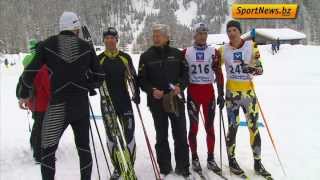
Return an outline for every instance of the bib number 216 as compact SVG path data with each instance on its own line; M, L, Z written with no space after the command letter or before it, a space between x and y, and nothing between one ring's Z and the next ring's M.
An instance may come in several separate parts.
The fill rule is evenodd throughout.
M208 74L210 72L209 65L209 64L204 65L200 64L196 65L194 64L192 65L191 66L192 70L192 74L196 74L200 73L201 74L203 73Z

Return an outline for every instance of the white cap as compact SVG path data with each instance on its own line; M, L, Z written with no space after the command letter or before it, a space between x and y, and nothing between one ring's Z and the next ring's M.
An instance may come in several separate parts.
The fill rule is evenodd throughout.
M170 27L168 25L162 24L153 24L152 29L152 31L161 31L159 32L166 36L170 37Z
M73 12L69 12L65 11L61 16L59 22L59 27L60 31L71 30L71 31L74 30L80 29L80 21L78 15Z

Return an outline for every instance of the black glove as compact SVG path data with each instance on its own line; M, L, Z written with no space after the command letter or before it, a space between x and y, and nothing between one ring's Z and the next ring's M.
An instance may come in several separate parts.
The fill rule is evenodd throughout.
M224 95L219 95L217 99L217 105L219 105L220 110L222 110L225 104L225 100L223 96Z
M89 95L92 96L98 95L97 94L97 92L93 89L89 89Z
M241 67L242 65L242 69L243 73L247 73L252 74L256 71L256 68L252 67L247 64L242 64Z
M140 96L138 95L139 96L134 96L132 97L132 101L136 104L140 104Z

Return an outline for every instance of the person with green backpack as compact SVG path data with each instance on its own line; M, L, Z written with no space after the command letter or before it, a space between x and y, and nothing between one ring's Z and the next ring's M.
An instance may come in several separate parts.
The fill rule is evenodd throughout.
M47 110L50 97L50 85L49 72L47 66L43 65L37 74L34 80L33 86L31 92L31 97L26 105L20 101L19 102L20 109L29 110L32 112L32 117L34 121L31 132L30 141L31 147L33 151L33 156L36 163L41 163L41 133L42 121ZM34 38L29 41L29 46L30 54L26 55L22 62L23 66L26 67L33 61L35 54L35 50L38 44L38 43ZM21 87L22 82L20 77L17 87L16 93L17 98L20 99Z

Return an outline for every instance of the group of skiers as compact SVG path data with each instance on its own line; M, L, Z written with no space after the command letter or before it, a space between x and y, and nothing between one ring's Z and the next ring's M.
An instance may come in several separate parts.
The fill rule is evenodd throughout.
M21 109L30 109L35 120L30 141L34 152L34 159L41 164L42 180L53 180L55 173L55 154L61 137L68 124L72 126L80 162L80 168L81 180L91 180L92 158L89 143L89 105L88 92L92 93L95 88L99 88L101 99L101 110L103 118L110 116L109 106L106 102L106 93L109 97L124 134L129 158L130 163L134 164L136 154L135 131L135 122L131 100L136 104L140 103L140 87L147 95L147 103L153 118L156 135L156 142L155 146L157 159L161 175L165 176L173 172L168 137L169 119L171 124L174 143L174 153L176 164L174 172L186 178L191 178L189 155L190 147L192 161L191 165L194 172L201 172L202 168L199 159L197 145L200 106L203 111L207 145L207 168L220 175L222 171L215 161L215 140L214 119L217 104L221 112L226 104L228 119L228 131L226 142L230 171L235 175L246 176L238 164L235 157L236 139L237 130L240 124L239 111L241 106L246 117L250 134L250 142L253 153L255 173L272 180L270 172L266 171L261 162L261 140L258 128L258 120L259 110L252 80L255 75L261 75L263 70L258 49L252 41L245 41L240 38L241 32L240 22L232 20L228 22L226 29L230 42L217 49L206 44L209 28L203 23L196 24L193 30L193 45L181 51L170 46L170 27L164 24L156 24L152 26L152 33L153 45L140 56L138 74L134 69L131 56L117 49L117 44L119 37L117 30L110 26L103 34L102 38L106 50L97 57L89 43L79 38L81 26L78 16L72 12L64 12L59 20L60 33L38 43L30 42L31 53L24 61L24 70L17 87L17 95ZM107 145L114 168L111 180L119 179L123 174L116 150L119 142L114 137L113 127L104 119L107 136ZM186 125L185 104L186 102L190 125L188 135ZM127 82L130 77L134 85L133 92L129 93ZM225 88L221 65L225 65L227 83ZM217 85L217 99L214 90L213 83ZM187 88L187 98L183 93Z

